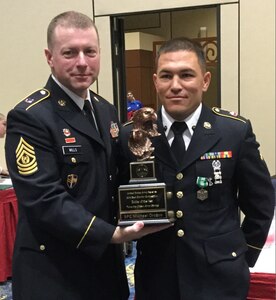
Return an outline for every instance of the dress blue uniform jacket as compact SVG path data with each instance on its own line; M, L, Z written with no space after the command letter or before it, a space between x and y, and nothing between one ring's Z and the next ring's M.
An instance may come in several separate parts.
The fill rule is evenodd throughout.
M109 244L115 228L115 204L113 194L115 186L117 139L119 124L115 107L99 96L91 92L91 96L101 137L66 93L50 77L45 88L37 91L25 99L9 112L6 145L6 159L19 204L19 216L13 261L13 300L55 300L128 299L128 289L121 246Z
M158 118L158 130L162 136L152 138L154 152L157 178L158 182L165 182L168 195L172 192L173 198L168 197L168 207L174 210L176 219L174 226L161 232L146 236L137 242L137 258L135 268L135 278L136 300L178 300L213 300L218 299L227 300L246 299L249 285L249 270L255 263L265 242L273 215L274 202L273 197L273 189L270 178L265 162L261 159L256 140L249 121L243 118L216 108L212 110L203 105L202 111L188 148L182 165L178 165L173 157L163 128L160 111ZM123 150L123 156L129 161L135 160L134 156L128 149L127 142L132 125L126 125L123 129L121 143ZM197 193L202 187L197 183L198 178L204 179L207 184L203 189L208 193L208 198L200 200ZM241 227L240 225L239 209L246 215Z

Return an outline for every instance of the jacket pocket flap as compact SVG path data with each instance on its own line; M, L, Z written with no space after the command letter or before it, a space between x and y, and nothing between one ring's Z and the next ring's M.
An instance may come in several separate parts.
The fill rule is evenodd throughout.
M248 248L246 241L241 230L237 228L237 230L218 236L210 238L206 240L204 246L207 259L210 264L213 264L219 261L226 260L234 260L242 254L246 252Z

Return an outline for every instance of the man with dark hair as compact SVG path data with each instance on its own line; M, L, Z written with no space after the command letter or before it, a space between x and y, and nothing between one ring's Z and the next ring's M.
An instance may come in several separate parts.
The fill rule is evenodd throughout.
M158 52L156 64L156 72L152 77L162 106L158 113L158 130L162 135L152 138L158 182L165 182L170 206L174 208L175 219L174 226L162 231L144 237L137 241L137 258L135 266L135 282L136 300L212 300L216 299L231 300L245 300L248 292L250 275L249 270L255 263L265 242L273 216L273 188L268 170L259 152L259 145L252 130L250 121L234 113L217 108L210 109L202 103L203 93L207 91L212 75L207 71L203 51L199 45L186 38L177 38L164 43ZM135 159L128 148L127 142L132 126L128 125L123 128L121 143L127 163ZM241 225L240 223L239 209L246 215Z
M6 159L18 201L19 215L13 260L13 300L88 300L92 299L103 300L128 300L128 287L126 278L122 248L120 243L138 238L159 228L143 228L144 224L140 222L126 228L116 227L116 172L117 140L120 127L115 107L100 96L89 90L90 85L98 78L100 63L100 49L98 33L93 21L86 15L71 10L59 15L52 20L48 29L48 48L44 51L52 73L45 87L38 90L19 103L8 115L8 123L6 145Z

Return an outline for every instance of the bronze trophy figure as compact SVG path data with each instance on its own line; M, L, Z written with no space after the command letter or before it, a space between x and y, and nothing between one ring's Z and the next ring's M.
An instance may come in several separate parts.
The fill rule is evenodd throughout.
M119 186L119 225L122 226L130 225L138 221L142 221L146 224L165 224L174 221L174 213L167 210L166 187L165 183L158 182L155 173L154 148L151 140L161 134L157 131L156 120L157 122L157 116L154 110L148 107L143 107L134 113L132 121L133 121L133 128L130 134L128 145L129 149L136 156L136 161L130 163L130 177L129 184Z

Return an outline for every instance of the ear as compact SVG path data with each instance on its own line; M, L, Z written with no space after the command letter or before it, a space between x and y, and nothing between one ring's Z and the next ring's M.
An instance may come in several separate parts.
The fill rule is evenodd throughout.
M204 75L203 78L203 89L202 87L203 92L206 92L207 91L211 81L211 73L207 71Z
M157 75L155 72L153 75L153 80L155 87L156 89L157 87Z
M52 57L53 57L51 52L50 50L46 48L45 50L44 48L44 53L48 64L51 68L53 65L52 61Z

